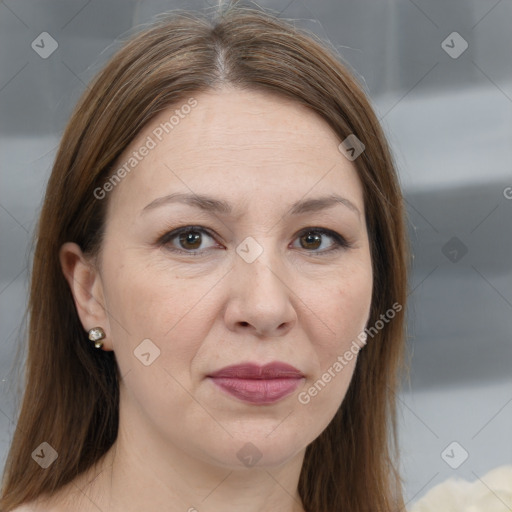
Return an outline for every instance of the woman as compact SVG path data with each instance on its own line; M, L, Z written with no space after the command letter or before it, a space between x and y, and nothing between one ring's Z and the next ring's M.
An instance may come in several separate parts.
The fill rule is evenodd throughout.
M25 395L5 470L1 511L218 511L398 511L404 508L396 459L395 397L403 355L407 256L402 198L389 148L365 94L338 58L314 37L264 11L231 5L214 20L184 12L168 15L126 44L109 62L80 100L63 136L48 185L39 225L31 285L29 344Z

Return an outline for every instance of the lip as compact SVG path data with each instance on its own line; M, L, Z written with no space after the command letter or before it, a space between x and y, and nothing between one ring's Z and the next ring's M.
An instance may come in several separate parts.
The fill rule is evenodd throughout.
M254 363L245 363L226 367L213 373L208 376L214 383L225 392L247 403L263 405L274 403L293 393L305 377L298 369L288 364L280 362L274 362L262 366Z

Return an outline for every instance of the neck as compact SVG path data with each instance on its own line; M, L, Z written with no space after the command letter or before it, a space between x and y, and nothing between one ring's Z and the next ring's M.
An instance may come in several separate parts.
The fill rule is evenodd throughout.
M155 436L148 436L142 441L139 428L132 425L132 429L120 428L117 440L97 465L79 478L74 486L73 509L82 512L101 510L105 512L157 511L180 512L269 512L277 510L284 512L304 512L298 492L298 483L305 450L278 467L229 468L212 464L191 456L175 445L164 443ZM77 495L79 504L77 509Z

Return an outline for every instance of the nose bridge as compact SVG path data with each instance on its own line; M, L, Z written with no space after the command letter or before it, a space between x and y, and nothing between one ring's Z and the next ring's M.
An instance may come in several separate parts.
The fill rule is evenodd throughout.
M239 244L236 250L238 257L235 262L234 269L239 280L251 288L251 294L256 295L260 293L278 295L287 295L285 283L285 267L279 259L279 255L276 249L272 244L271 236L264 237L260 236L258 241L252 237L248 237ZM267 298L271 300L272 296Z
M237 324L250 325L259 332L270 334L284 324L290 326L296 316L291 299L291 291L288 285L285 265L280 261L278 252L272 245L270 236L264 240L262 236L259 241L252 237L248 237L240 243L236 250L237 255L232 269L233 296L230 302L228 320L233 326Z

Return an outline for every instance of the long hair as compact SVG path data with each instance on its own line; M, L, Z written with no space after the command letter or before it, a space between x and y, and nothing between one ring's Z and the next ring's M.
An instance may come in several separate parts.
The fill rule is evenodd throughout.
M95 351L80 322L71 293L60 266L58 250L66 241L76 242L86 254L94 256L101 246L107 200L98 201L93 191L109 177L118 156L156 114L203 91L220 89L226 85L242 89L264 91L290 98L320 115L342 141L353 134L366 146L362 154L353 161L362 184L374 279L369 325L383 324L359 353L357 365L344 400L329 426L307 447L299 481L299 493L308 512L395 512L403 508L402 481L399 474L396 417L396 395L404 360L408 254L403 201L393 159L380 124L361 85L331 45L260 8L244 7L233 3L212 19L204 13L177 11L160 15L154 23L125 43L92 82L79 101L64 132L50 176L36 234L36 245L31 277L27 357L23 400L4 472L0 509L9 512L19 505L53 493L97 462L115 442L118 430L119 376L114 352ZM51 467L43 469L31 459L34 449L46 441L59 453ZM381 315L395 305L394 319L384 324Z

